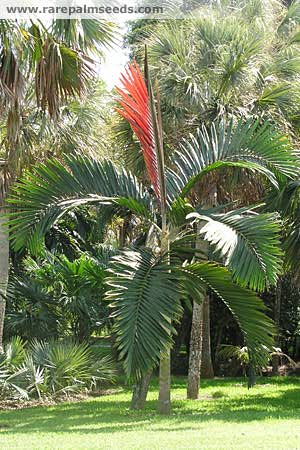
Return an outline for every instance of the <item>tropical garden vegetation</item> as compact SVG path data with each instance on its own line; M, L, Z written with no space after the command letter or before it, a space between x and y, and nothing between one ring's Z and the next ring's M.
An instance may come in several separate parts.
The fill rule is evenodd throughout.
M110 396L85 402L92 418L102 406L112 423L121 420L127 404L143 413L130 412L133 422L139 417L151 420L155 394L158 390L157 410L162 415L184 414L183 428L191 426L192 416L202 406L201 421L210 413L218 421L214 407L222 409L225 422L231 420L224 404L238 405L244 395L250 405L255 399L255 390L264 388L263 375L299 375L300 343L300 295L299 276L300 210L299 153L300 49L299 45L300 1L255 0L211 1L190 3L191 18L183 20L137 20L129 23L123 40L130 59L113 91L109 93L98 75L98 58L120 38L117 26L102 20L53 20L51 24L0 20L1 166L0 267L0 394L3 405L55 403L62 399L79 399L78 394L98 395L111 388ZM285 394L297 393L297 379L270 378L266 400L275 411ZM257 388L243 394L241 385L234 394L235 377L244 377L244 385ZM247 420L264 419L257 403ZM90 441L71 442L74 448L92 448ZM171 402L172 375L180 376L173 384L175 401ZM281 399L271 397L276 385ZM109 405L118 405L117 419ZM236 417L246 417L237 405ZM178 448L183 448L183 437L178 437ZM9 445L18 446L8 435Z

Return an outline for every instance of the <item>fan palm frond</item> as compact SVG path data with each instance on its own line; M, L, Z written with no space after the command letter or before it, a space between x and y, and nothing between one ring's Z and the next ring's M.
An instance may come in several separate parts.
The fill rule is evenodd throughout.
M111 44L115 41L116 35L116 26L114 23L103 20L95 19L66 19L60 19L58 20L53 20L51 27L51 32L56 39L65 43L69 47L78 48L84 52L90 52L102 55L103 47L111 46Z
M77 51L57 42L49 38L43 43L41 43L41 55L36 61L35 86L38 106L45 110L49 111L50 116L54 116L58 114L59 108L63 102L72 97L80 96L85 90L94 73L91 59Z
M1 20L0 27L0 100L2 107L12 106L12 105L23 97L25 80L21 68L20 53L21 55L21 47L27 43L22 28L15 21L7 20Z

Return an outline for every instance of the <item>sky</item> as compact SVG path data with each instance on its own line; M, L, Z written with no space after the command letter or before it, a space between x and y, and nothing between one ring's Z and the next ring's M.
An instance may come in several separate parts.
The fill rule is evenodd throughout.
M126 50L122 48L122 37L125 32L125 25L122 25L120 33L120 43L113 46L113 48L107 49L105 51L105 60L100 64L99 71L100 78L104 80L109 91L113 89L118 82L120 75L124 67L128 61L128 58Z

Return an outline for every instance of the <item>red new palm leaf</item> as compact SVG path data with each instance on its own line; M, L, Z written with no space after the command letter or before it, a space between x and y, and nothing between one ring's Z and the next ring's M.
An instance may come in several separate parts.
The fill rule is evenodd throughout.
M121 98L117 100L123 109L116 109L130 124L133 130L140 142L147 170L150 179L158 199L161 198L160 186L158 169L157 146L155 140L154 129L150 105L150 99L147 87L139 66L135 63L129 64L125 72L121 77L121 82L124 89L116 88Z

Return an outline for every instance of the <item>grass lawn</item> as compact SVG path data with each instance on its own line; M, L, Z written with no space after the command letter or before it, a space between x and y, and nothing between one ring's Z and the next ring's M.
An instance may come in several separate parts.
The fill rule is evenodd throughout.
M161 417L156 414L156 380L152 386L146 410L142 412L129 411L130 390L121 388L112 395L99 397L76 403L63 403L53 407L33 408L12 411L0 411L0 450L13 449L115 449L119 450L148 449L249 449L300 449L300 378L261 378L253 389L248 391L244 380L234 379L203 381L200 401L185 401L185 378L175 378L173 384L173 411L170 417Z

